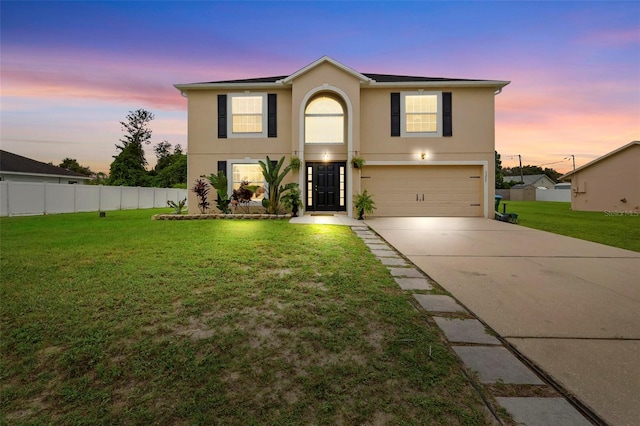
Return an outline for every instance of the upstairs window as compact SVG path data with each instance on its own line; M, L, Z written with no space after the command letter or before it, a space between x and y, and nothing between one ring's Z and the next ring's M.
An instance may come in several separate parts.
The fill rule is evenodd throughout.
M402 92L398 94L392 94L392 136L413 137L439 137L443 136L443 92L416 91L414 92ZM444 136L450 136L450 134L445 134Z
M405 114L405 133L415 133L436 132L438 127L437 125L438 107L438 99L436 95L406 95L404 98Z
M401 132L402 136L410 137L413 136L442 136L442 130L440 125L442 104L441 92L422 92L405 92L401 93L401 120L402 118Z
M305 110L305 143L316 144L329 144L344 143L344 110L340 102L332 97L324 95L317 97L310 101Z
M230 118L227 123L229 137L267 137L267 133L266 94L252 94L230 94L228 97L228 106Z

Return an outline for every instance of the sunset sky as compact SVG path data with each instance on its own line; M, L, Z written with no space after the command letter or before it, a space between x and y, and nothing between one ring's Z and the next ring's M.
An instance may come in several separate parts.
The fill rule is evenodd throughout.
M0 5L1 119L1 149L55 165L68 156L96 171L107 172L123 133L119 124L131 109L145 108L157 116L151 124L154 144L164 140L187 147L187 101L172 84L292 74L322 56L327 55L359 72L512 81L496 99L496 146L505 166L517 165L519 153L523 163L551 167L563 173L572 169L570 156L575 155L576 168L633 140L640 140L640 1L490 2L336 2L54 2L1 1ZM152 146L148 146L147 159L154 165Z

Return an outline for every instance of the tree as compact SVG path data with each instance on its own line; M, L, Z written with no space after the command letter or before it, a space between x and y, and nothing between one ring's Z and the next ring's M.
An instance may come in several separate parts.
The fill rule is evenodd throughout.
M88 167L82 166L78 163L76 159L66 158L61 161L58 167L59 167L82 174L86 176L91 176L95 174Z
M526 165L522 167L522 175L535 175L544 174L556 182L562 174L551 168L543 168L539 166L530 165ZM504 176L520 176L521 174L520 167L516 167L510 168L504 168L503 171Z
M556 182L558 182L559 178L563 175L562 173L558 172L552 168L545 168L543 173Z
M173 154L170 163L155 173L155 175L151 177L151 184L155 187L167 188L180 186L186 188L187 176L187 156L183 154Z
M172 145L167 140L155 145L154 149L157 158L157 162L154 170L150 172L152 186L161 187L172 187L184 184L186 188L187 176L187 156L182 153L182 149L180 145L176 145L172 154L171 149Z
M102 172L98 172L94 175L92 180L88 182L88 184L93 185L108 185L109 178L108 177L105 173Z
M145 168L147 164L143 148L143 144L149 144L152 132L147 124L155 118L152 113L143 109L139 109L134 111L130 111L126 117L126 121L120 122L122 130L126 132L124 136L120 141L123 145L115 145L120 152L114 159L110 167L110 172L109 185L137 186L147 186L149 182L149 177Z
M498 189L502 189L504 184L502 168L501 162L501 158L500 154L496 151L494 151L495 153L495 188Z

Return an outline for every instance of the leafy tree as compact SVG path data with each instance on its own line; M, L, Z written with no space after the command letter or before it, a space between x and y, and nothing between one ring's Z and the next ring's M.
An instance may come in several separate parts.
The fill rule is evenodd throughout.
M88 182L88 184L93 185L106 185L108 184L109 178L105 173L101 172L97 172L93 177L93 179Z
M152 132L148 125L155 117L152 113L143 109L139 109L134 111L130 111L125 121L120 122L122 130L126 132L124 136L120 141L123 145L115 145L120 152L114 159L110 167L110 173L109 184L113 185L136 186L147 186L150 180L145 167L147 164L143 147L143 144L149 144Z
M530 165L526 165L522 167L522 175L533 175L544 174L556 182L562 174L551 168L543 168L539 166ZM504 168L503 171L504 176L521 176L520 167L516 166L511 168Z
M88 167L82 166L78 163L76 159L66 158L57 166L71 171L73 171L82 174L86 176L91 176L95 174Z
M500 154L496 151L494 151L495 153L495 189L499 189L503 188L504 183L503 176L501 158Z
M545 168L543 173L556 182L558 182L559 179L563 174L557 171L552 168Z
M182 149L180 145L176 145L172 154L171 149L171 144L167 140L155 145L154 149L157 159L157 163L154 170L150 171L151 181L152 186L159 187L174 187L177 185L186 184L187 180L187 156L182 153Z
M171 163L154 174L156 175L151 178L151 186L165 188L181 186L186 186L187 176L187 156L183 154L177 155L173 154Z

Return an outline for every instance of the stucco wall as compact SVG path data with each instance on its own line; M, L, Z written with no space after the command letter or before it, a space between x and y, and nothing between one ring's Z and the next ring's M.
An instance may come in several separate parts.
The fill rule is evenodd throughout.
M623 212L640 211L640 145L635 144L626 149L601 160L582 170L578 170L571 178L572 190L572 209L582 211Z
M453 107L453 137L390 137L390 93L419 90L414 86L386 88L374 87L360 81L358 76L329 62L324 62L298 75L278 89L252 89L251 93L276 93L278 97L277 119L278 123L278 138L234 138L218 139L217 134L217 94L245 93L245 90L188 90L188 184L191 188L198 177L217 172L217 162L232 159L246 159L251 162L269 156L274 160L286 155L287 162L293 154L305 161L348 161L355 155L362 157L368 162L386 162L390 165L425 160L434 165L484 164L482 181L486 183L487 192L483 197L483 206L488 201L493 204L495 182L494 177L494 109L495 87L428 87L424 91L451 92ZM304 108L310 99L324 91L341 99L345 108L345 144L304 144ZM353 193L361 190L360 171L347 166L347 199L349 212ZM189 197L190 213L196 213L197 200L190 190ZM298 181L304 191L303 173L291 175L288 181Z
M278 160L283 156L287 157L284 164L288 164L293 152L291 130L291 90L279 90L267 89L251 91L257 93L277 93L277 138L218 138L217 99L218 94L245 93L245 90L198 90L190 91L188 95L189 102L188 109L188 188L191 189L198 178L203 175L207 176L217 173L218 161L226 161L230 159L246 159L251 162L265 159L267 155L273 160ZM198 213L197 199L194 193L189 190L188 200L190 213ZM212 205L217 197L213 188L208 199ZM293 181L294 175L291 175L288 181Z

